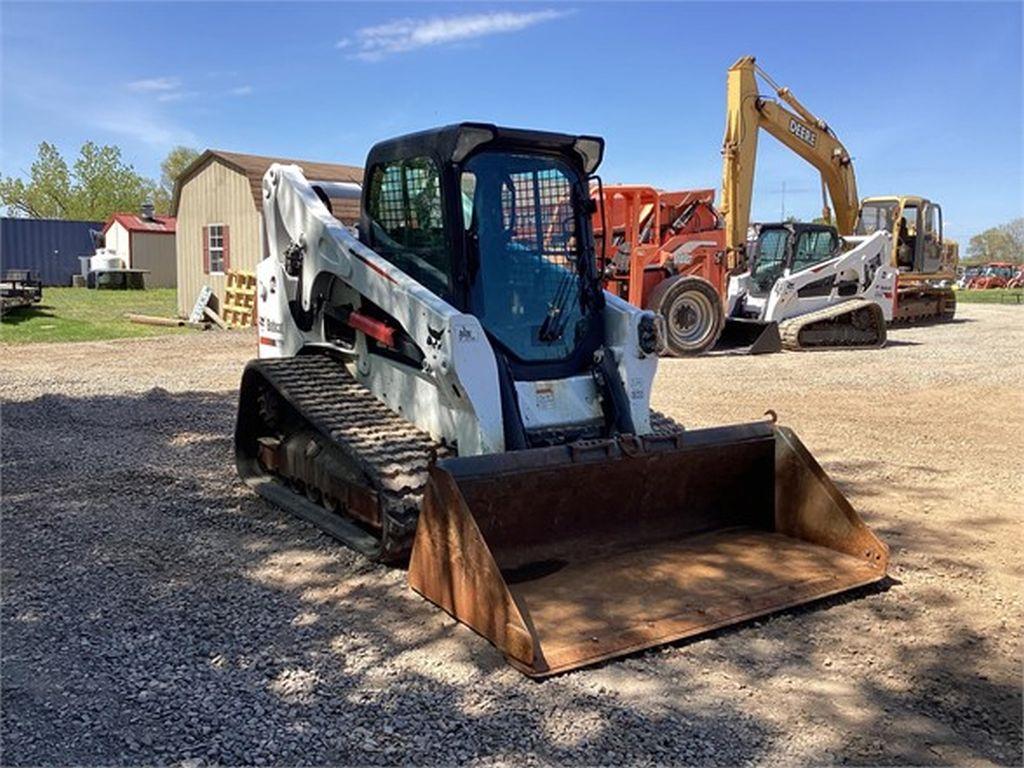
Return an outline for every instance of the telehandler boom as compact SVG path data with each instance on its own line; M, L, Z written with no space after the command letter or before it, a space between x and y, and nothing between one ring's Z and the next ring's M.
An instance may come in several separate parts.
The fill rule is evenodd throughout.
M362 188L308 181L297 166L273 165L263 180L265 254L257 269L259 356L243 372L235 437L238 472L260 494L379 561L409 561L409 583L420 593L493 642L517 668L532 676L548 675L699 633L880 580L886 573L887 551L792 432L767 421L688 431L649 409L657 346L654 316L602 290L596 266L588 182L604 154L602 139L464 123L383 141L370 149ZM332 198L362 195L357 236L331 214Z

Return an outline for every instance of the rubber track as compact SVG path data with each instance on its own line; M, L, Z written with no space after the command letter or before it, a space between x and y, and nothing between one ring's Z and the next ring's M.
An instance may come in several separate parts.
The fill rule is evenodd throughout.
M453 451L388 408L352 377L342 362L327 355L310 355L288 358L263 360L258 365L264 379L319 433L327 436L353 460L371 480L372 487L383 497L383 508L416 517L427 481L429 468L436 460L455 455Z
M817 349L864 349L883 346L886 338L884 321L881 327L880 340L874 344L851 344L846 342L834 344L818 344L806 347L802 346L799 341L800 331L807 326L820 321L832 319L864 307L873 306L873 302L863 299L852 299L847 301L796 317L779 323L779 330L783 348L790 350Z

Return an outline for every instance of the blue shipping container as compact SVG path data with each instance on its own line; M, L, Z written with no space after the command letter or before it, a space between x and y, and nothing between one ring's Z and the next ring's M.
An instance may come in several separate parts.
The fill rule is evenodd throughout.
M29 269L44 285L69 286L73 275L82 272L79 257L91 255L95 250L91 231L102 231L104 222L96 222L6 217L0 219L0 272L12 269Z

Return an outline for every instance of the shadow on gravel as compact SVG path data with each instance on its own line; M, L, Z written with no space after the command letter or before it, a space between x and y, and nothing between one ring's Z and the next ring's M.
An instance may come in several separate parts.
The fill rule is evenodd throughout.
M688 703L688 693L703 689L702 676L631 676L621 691L605 689L574 674L538 684L510 669L491 646L410 592L403 571L368 563L311 527L263 503L235 478L231 446L235 393L173 393L156 390L137 397L42 397L4 409L2 744L4 765L172 763L188 759L221 764L363 764L540 761L578 764L669 763L732 763L762 757L776 738L776 728L725 702L709 708Z
M706 664L688 663L686 647L648 652L602 667L535 683L509 668L490 645L412 593L401 570L370 564L303 522L288 517L258 499L234 475L231 444L236 394L202 392L172 394L155 390L141 396L74 398L47 396L4 409L2 588L2 761L5 765L206 763L260 765L437 763L724 764L765 761L795 736L718 685ZM1021 697L1005 681L980 678L964 655L985 652L984 639L963 635L924 649L902 648L914 685L892 689L876 674L855 682L856 703L837 701L829 685L815 677L813 637L829 625L829 612L868 595L871 611L889 612L886 586L790 611L769 621L764 638L732 628L706 640L745 671L752 686L769 686L782 675L808 676L800 696L815 703L814 717L843 733L846 742L832 754L856 762L943 762L941 750L952 743L964 755L1000 761L1011 756ZM892 637L877 636L878 643L900 643L898 625ZM994 732L1004 736L1005 750L990 741ZM878 733L884 749L863 740ZM785 637L771 641L772 626Z
M991 680L978 666L993 651L989 640L968 629L958 637L901 650L901 662L911 673L911 684L904 689L867 678L859 684L862 696L873 703L869 719L856 729L850 729L847 743L838 751L850 763L873 764L954 764L980 760L1009 765L1020 758L1022 747L1022 694L1019 679Z

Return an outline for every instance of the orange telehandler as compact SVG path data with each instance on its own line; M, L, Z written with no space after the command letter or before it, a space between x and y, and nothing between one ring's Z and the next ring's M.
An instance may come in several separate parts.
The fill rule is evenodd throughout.
M655 311L664 321L664 351L675 356L699 354L713 347L721 335L724 324L723 302L730 270L725 255L723 221L714 204L714 189L667 192L645 185L610 185L596 190L592 194L601 197L603 216L595 213L594 226L598 265L606 290L636 306Z

